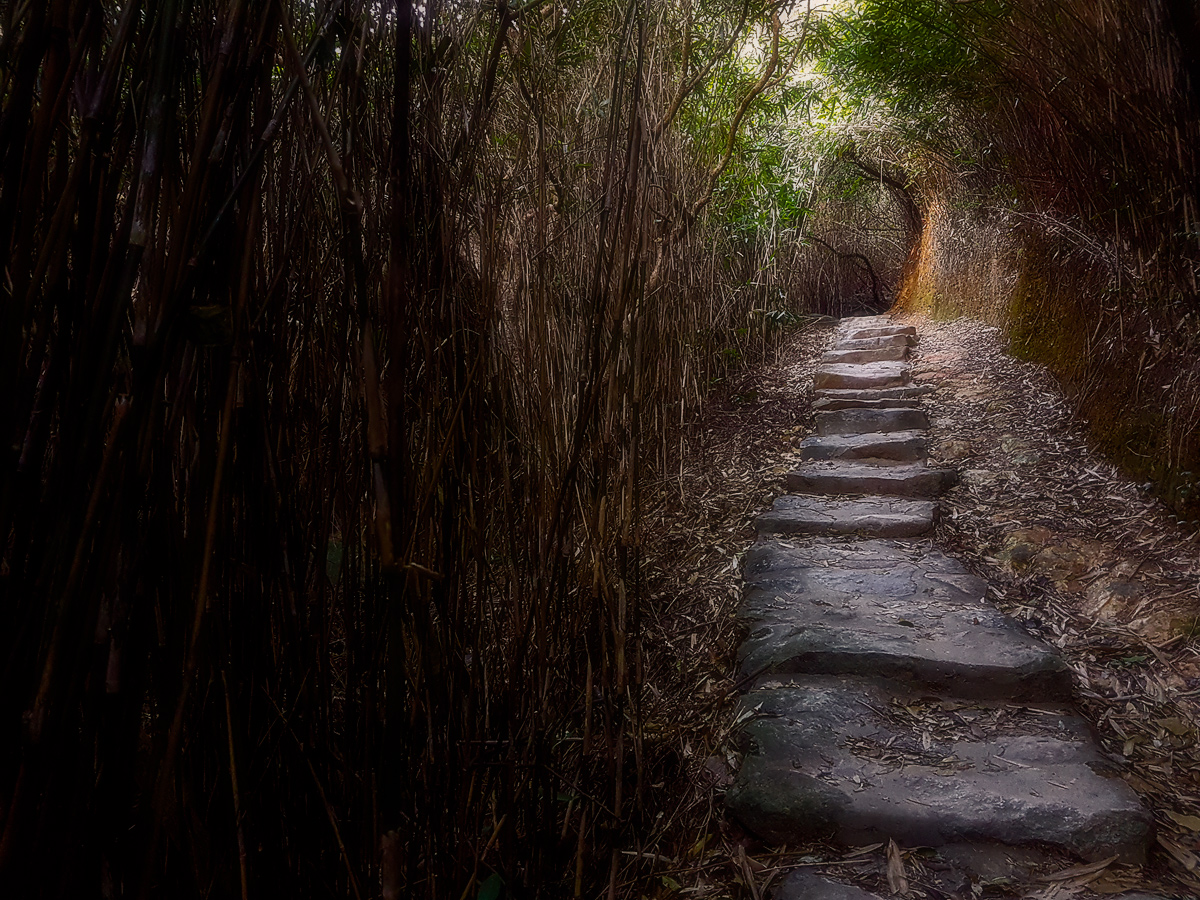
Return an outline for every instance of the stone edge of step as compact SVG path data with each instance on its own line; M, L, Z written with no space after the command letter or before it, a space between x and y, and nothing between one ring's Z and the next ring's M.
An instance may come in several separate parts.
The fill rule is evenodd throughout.
M843 389L819 386L823 380L819 370L815 380L817 402L826 401L825 408L818 411L826 413L858 408L849 405L861 397L867 401L913 401L934 391L933 387L925 385L913 385L907 381L911 374L911 368L902 360L868 360L856 364L863 370L878 369L880 363L903 366L903 381L895 385ZM853 341L856 345L846 349L876 350L883 349L888 345L880 343L866 347L865 342L891 341L893 348L900 343L894 338L903 337L904 352L918 341L916 329L909 326L898 326L883 322L869 324L863 323L848 323L844 320L838 326L837 337L838 342ZM878 896L850 886L817 878L835 891L851 891L847 894L839 892L828 895L828 900L879 900ZM765 535L762 526L773 517L786 518L791 510L774 508L756 518L755 526L760 535ZM957 471L953 469L934 469L937 481L946 483L947 487L957 479ZM812 538L851 539L855 533L842 531L828 534L810 534ZM802 467L812 469L823 467L827 472L831 469L830 460L815 460ZM849 462L833 460L839 468L866 468L860 459ZM886 539L917 537L921 534L901 534L891 535L885 533L868 536ZM910 405L886 407L880 402L874 408L880 410L892 409L901 410L914 409ZM789 900L793 895L782 893L783 884L772 895L781 900ZM940 507L931 503L930 527L937 518ZM794 480L802 476L802 470L787 475L790 489ZM826 898L824 894L812 894L810 890L794 897ZM906 433L899 431L880 434L885 440L893 435ZM835 403L846 403L837 410L828 408ZM828 437L858 436L872 432L853 435L828 435ZM855 363L847 363L836 364L842 369ZM906 467L917 467L912 463L901 463ZM919 430L908 429L921 438ZM830 381L830 373L826 372L825 382ZM788 532L773 532L784 536ZM889 398L888 393L898 395Z

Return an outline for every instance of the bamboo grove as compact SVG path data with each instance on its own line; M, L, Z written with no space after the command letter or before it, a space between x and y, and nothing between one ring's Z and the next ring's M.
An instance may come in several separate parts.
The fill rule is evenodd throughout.
M1196 305L1197 13L1177 0L863 0L853 5L734 0L0 0L0 896L355 897L640 896L639 873L659 841L695 842L663 796L694 764L649 721L679 717L646 676L676 665L647 640L646 518L677 460L680 424L730 368L763 352L800 315L901 302L992 317L1014 336L1049 335L1039 352L1068 382L1105 448L1151 478L1180 512L1200 498L1200 325Z
M613 894L650 819L648 773L662 762L641 740L639 506L646 473L667 458L670 427L738 352L768 340L767 327L746 329L763 294L747 287L746 266L704 215L749 114L777 89L802 48L807 19L756 0L720 4L429 2L417 6L365 0L9 0L0 6L0 245L4 259L0 361L0 661L0 894L25 897L282 896L473 897L502 883L539 896Z

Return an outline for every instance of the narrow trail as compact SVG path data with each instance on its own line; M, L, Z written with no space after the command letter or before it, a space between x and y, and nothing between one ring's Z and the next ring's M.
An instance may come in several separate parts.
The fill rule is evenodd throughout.
M980 495L999 488L965 438L978 420L930 433L930 419L945 399L970 418L969 354L958 353L953 395L933 389L936 371L955 351L945 339L913 366L917 327L883 317L843 319L814 377L816 432L799 443L800 465L787 475L787 489L754 523L759 538L744 559L740 617L746 636L737 653L738 681L748 686L740 705L742 763L725 796L726 811L752 833L772 844L794 847L832 838L850 853L841 859L878 860L868 872L884 895L949 898L1011 895L1053 898L1090 895L1151 896L1120 892L1149 885L1161 896L1188 896L1141 874L1152 847L1165 848L1186 870L1190 851L1174 838L1156 837L1156 815L1144 800L1161 795L1144 779L1135 792L1122 758L1077 709L1078 699L1109 700L1064 636L1069 629L1049 627L1010 596L1023 581L982 572L972 552L938 526L939 513L979 535L988 531L963 504L963 494L991 513L1010 569L1044 556L1061 563L1065 547L1013 518L1012 509L989 505ZM880 896L835 880L857 871L813 865L796 869L773 885L772 897L853 900ZM1122 570L1116 563L1100 568L1088 584L1111 584ZM1184 564L1168 574L1186 585L1194 573ZM937 499L957 483L948 512ZM1187 710L1174 718L1194 738ZM1049 487L1025 504L1032 514ZM1185 643L1170 637L1168 646L1179 652ZM1168 545L1195 546L1174 535Z

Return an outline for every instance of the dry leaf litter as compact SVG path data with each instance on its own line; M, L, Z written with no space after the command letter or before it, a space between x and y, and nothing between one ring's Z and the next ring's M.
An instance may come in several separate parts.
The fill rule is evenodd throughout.
M782 491L786 449L812 428L812 373L830 338L834 322L816 319L782 343L772 360L749 368L716 389L682 428L679 448L661 480L646 490L643 564L651 593L643 626L647 666L643 696L644 742L648 768L662 772L662 781L649 785L662 799L648 844L625 850L621 882L627 897L756 897L766 890L777 866L773 855L749 851L746 837L723 820L720 798L737 768L734 709L740 686L733 682L742 553L754 541L753 517Z
M1043 368L1005 355L998 330L973 321L936 322L916 321L922 338L914 362L915 378L937 387L930 400L932 459L959 467L961 483L945 497L937 539L992 584L991 599L1034 633L1060 649L1076 674L1080 704L1118 771L1156 815L1159 850L1144 874L1107 869L1078 876L1099 896L1137 888L1182 897L1200 897L1200 748L1197 744L1200 697L1200 541L1145 491L1090 449L1058 384Z
M1200 898L1200 545L1158 503L1088 448L1061 389L1041 367L1006 356L997 330L976 322L920 320L915 376L936 389L926 405L933 421L931 460L959 467L961 483L944 498L938 542L992 584L991 600L1062 651L1078 678L1080 704L1113 762L1113 772L1131 785L1154 812L1160 830L1156 851L1144 870L1118 866L1111 859L1083 865L1046 853L1031 853L1027 879L978 879L954 895L931 876L937 859L930 850L878 844L848 850L825 845L766 848L721 816L720 797L736 771L733 668L741 552L753 541L752 517L782 492L782 477L796 462L789 452L811 429L812 373L832 334L833 322L811 323L782 347L775 361L748 370L712 397L684 428L678 455L654 492L647 523L652 599L645 637L650 665L644 699L646 756L657 760L665 781L652 786L670 801L662 806L649 843L624 852L623 894L640 897L761 898L786 871L802 866L885 895L933 898L1027 897L1048 900L1097 898L1138 890L1176 898ZM877 759L928 764L938 745L969 733L976 738L1043 714L1039 711L929 702L888 709L922 735L921 746L854 748Z

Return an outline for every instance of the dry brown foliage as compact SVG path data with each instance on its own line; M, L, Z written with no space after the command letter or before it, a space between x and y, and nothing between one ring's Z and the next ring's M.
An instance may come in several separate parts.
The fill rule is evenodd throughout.
M519 4L410 5L356 0L164 0L11 2L0 4L0 295L5 317L0 337L0 627L5 684L0 710L0 879L21 896L302 895L472 897L503 883L546 897L616 890L632 835L645 834L654 809L643 722L646 615L643 509L647 480L664 471L686 411L730 370L772 345L783 330L759 314L766 292L740 286L728 243L703 214L720 166L693 154L671 124L708 62L758 35L764 52L746 79L725 81L715 128L725 135L794 58L778 51L781 26L772 5Z
M1145 481L1184 518L1196 520L1200 502L1200 227L1200 178L1200 73L1195 52L1200 13L1189 4L1116 0L1020 0L1002 5L925 3L958 24L980 61L977 71L962 77L946 139L927 145L921 173L912 173L927 215L900 294L904 307L943 315L964 313L1003 325L1014 340L1014 351L1051 366L1086 419L1093 438L1110 457Z

